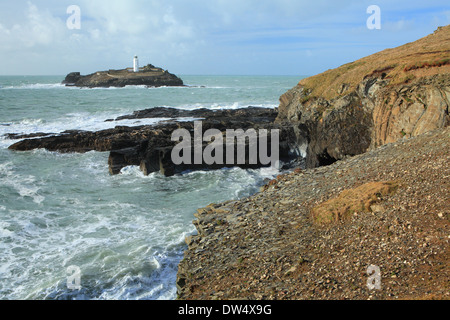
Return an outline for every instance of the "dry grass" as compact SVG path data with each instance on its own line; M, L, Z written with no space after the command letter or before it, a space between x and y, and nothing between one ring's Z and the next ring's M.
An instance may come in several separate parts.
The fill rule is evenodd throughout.
M444 73L450 73L450 25L438 29L432 34L426 37L393 49L388 49L337 68L312 77L301 80L299 84L312 90L312 96L320 96L330 100L355 90L359 83L369 76L382 76L390 80L391 85L407 82L417 78ZM347 88L343 93L341 90L343 84L348 84Z

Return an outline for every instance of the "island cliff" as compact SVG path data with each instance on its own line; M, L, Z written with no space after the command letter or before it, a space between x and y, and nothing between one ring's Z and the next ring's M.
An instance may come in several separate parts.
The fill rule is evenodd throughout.
M92 88L99 87L123 87L131 85L142 85L150 87L173 86L184 86L182 79L167 71L149 64L143 68L141 68L139 72L134 72L130 69L102 71L83 76L78 72L73 72L67 75L65 79L62 83L67 86L84 87Z

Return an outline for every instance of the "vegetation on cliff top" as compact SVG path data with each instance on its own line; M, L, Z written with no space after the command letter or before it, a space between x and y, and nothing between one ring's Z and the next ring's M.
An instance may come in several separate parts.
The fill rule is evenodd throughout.
M330 100L354 91L359 83L361 83L366 77L377 76L390 80L391 85L403 83L407 83L414 79L437 74L450 73L450 25L443 27L439 27L433 34L418 40L393 49L387 49L372 55L344 65L336 69L328 70L321 74L304 79L299 82L300 85L311 90L311 96L324 98Z

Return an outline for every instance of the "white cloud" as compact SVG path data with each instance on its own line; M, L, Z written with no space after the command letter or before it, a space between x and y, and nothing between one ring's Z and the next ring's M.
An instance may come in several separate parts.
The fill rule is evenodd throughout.
M148 22L138 4L136 1L129 1L111 0L107 1L101 0L95 1L84 1L81 5L83 16L89 16L97 26L110 34L125 33L132 35L133 34L139 34L145 30Z
M40 11L36 6L29 2L28 5L25 22L21 24L15 24L9 29L3 27L1 31L3 35L2 39L8 48L15 48L20 49L21 47L30 48L41 45L48 45L61 38L64 33L65 24L59 19L54 17L47 11Z
M91 39L95 41L99 40L101 37L101 33L99 29L91 29L90 31L89 29L90 36L91 34Z
M414 22L415 21L403 19L393 22L388 21L388 22L383 23L383 27L386 31L399 32L405 30L411 30L414 26Z
M333 52L341 50L341 55L356 59L364 46L373 50L396 45L413 40L429 32L430 25L449 23L450 13L444 1L434 0L427 2L412 0L395 2L384 0L377 1L382 10L382 30L378 33L369 32L366 27L366 8L373 2L369 0L346 0L342 1L316 0L312 1L294 0L149 0L52 0L27 2L14 0L1 0L0 5L0 69L2 73L18 72L18 66L29 71L33 67L36 73L65 73L71 71L92 72L102 68L116 68L129 66L132 56L138 53L143 63L152 63L176 72L191 73L196 71L217 73L224 72L253 72L257 67L257 61L275 65L278 71L284 66L284 73L292 72L289 61L297 54L309 57L308 61L319 60L337 64L341 62ZM81 8L81 30L68 30L66 26L67 7L75 3ZM437 8L440 4L444 9L422 14L422 8ZM305 68L312 68L312 63L305 63ZM238 68L235 61L241 64Z
M87 25L88 29L91 24L95 24L97 28L101 30L108 36L120 35L129 37L146 35L156 39L163 39L166 41L181 41L192 38L193 34L193 26L188 22L183 21L174 14L173 6L169 6L160 1L145 1L97 0L95 1L85 1L83 5L84 10L90 21Z

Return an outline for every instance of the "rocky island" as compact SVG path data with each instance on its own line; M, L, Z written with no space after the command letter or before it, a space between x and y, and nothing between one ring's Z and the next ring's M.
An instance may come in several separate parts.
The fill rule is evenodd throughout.
M69 86L93 88L100 87L122 87L135 85L143 85L149 87L176 86L184 86L183 81L178 77L161 68L148 64L148 65L139 69L137 73L131 69L101 71L84 76L79 73L81 72L73 72L67 75L62 84Z

